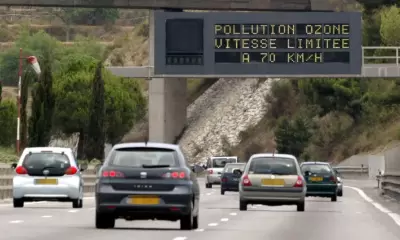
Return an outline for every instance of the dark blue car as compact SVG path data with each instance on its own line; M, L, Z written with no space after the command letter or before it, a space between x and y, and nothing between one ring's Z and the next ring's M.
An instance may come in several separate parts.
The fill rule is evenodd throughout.
M234 170L240 170L242 173L244 169L246 164L244 163L228 163L223 170L221 176L221 196L222 194L223 196L226 191L238 191L239 189L239 184L241 176L242 175L234 173Z

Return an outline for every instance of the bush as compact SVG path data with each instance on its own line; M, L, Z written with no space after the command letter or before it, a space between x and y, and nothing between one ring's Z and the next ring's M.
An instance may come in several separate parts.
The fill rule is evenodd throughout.
M16 135L16 129L17 109L17 105L13 102L9 100L3 100L0 104L0 124L1 128L0 141L0 146L3 146L8 147L14 144L15 143Z

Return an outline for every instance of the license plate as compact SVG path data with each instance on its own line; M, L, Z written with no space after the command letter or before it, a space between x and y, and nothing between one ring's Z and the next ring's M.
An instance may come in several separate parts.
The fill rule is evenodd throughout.
M262 185L273 186L283 186L285 185L285 181L282 179L263 179L261 180L262 184Z
M240 179L236 178L233 178L233 181L238 181Z
M57 185L58 183L57 179L35 179L35 184L40 185Z
M310 177L310 181L316 182L320 182L323 181L323 178L321 177Z
M130 204L141 205L156 205L160 203L160 198L156 196L134 196L130 198L129 202Z

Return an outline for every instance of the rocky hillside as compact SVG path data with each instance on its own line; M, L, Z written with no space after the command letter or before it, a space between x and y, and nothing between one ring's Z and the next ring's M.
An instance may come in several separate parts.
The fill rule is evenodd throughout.
M207 157L215 155L221 155L228 154L230 146L237 145L240 141L240 133L250 127L255 125L262 119L265 114L266 109L265 102L265 96L269 91L271 84L275 79L221 79L213 85L201 96L188 107L188 127L186 131L179 142L187 156L191 159L191 162L202 163L206 161Z

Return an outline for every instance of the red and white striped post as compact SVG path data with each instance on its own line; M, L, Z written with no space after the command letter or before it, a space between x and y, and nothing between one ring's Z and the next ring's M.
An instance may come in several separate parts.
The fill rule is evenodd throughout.
M18 110L17 121L17 127L16 146L16 150L18 157L20 154L20 139L21 133L20 129L21 121L21 97L22 81L23 63L23 59L25 59L30 63L35 72L39 75L41 72L40 66L35 56L30 56L26 58L22 57L22 48L20 48L19 59L18 83L17 106Z

